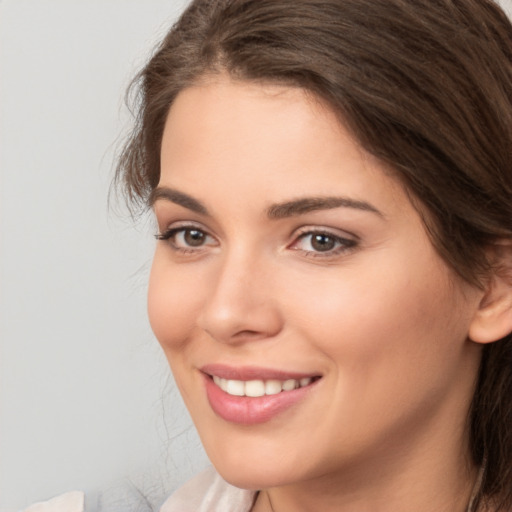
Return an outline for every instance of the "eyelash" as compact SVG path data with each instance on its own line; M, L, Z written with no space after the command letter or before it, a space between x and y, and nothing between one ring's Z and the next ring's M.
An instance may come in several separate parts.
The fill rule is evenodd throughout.
M181 233L185 237L187 232L196 232L204 235L204 239L213 238L205 230L193 225L187 226L180 226L168 229L162 233L158 233L155 238L160 241L164 241L168 242L172 249L177 252L184 254L189 254L196 253L206 245L184 247L178 245L175 239L177 235Z
M325 258L334 257L354 249L358 244L358 240L355 239L345 238L324 229L306 229L298 234L294 240L288 247L293 250L300 251L307 257L314 258ZM179 233L186 237L186 233L195 232L200 233L205 239L214 238L204 230L194 225L188 226L180 226L168 229L165 232L156 234L155 238L160 241L167 241L174 251L184 254L196 254L207 245L203 244L196 246L179 246L176 242L175 238ZM324 251L318 250L308 250L295 247L302 241L309 237L311 238L316 236L327 238L335 244L335 248Z

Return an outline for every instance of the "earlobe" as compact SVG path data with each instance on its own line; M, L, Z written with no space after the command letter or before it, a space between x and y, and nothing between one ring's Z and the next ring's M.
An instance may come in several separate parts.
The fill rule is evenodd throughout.
M492 253L494 271L486 286L486 290L470 325L469 338L475 342L485 344L500 340L512 332L512 241L501 241L493 246Z

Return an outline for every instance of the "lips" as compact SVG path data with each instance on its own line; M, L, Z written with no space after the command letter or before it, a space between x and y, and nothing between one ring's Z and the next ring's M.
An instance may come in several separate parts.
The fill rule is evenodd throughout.
M257 424L266 422L305 399L314 388L320 379L319 375L284 372L269 369L248 367L242 368L236 368L220 365L209 365L200 369L204 376L207 398L214 412L223 419L229 422L245 425Z

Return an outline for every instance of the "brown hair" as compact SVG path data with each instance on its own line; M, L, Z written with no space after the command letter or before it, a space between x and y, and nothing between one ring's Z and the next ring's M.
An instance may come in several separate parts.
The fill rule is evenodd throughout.
M512 237L512 27L507 17L493 0L194 0L171 30L134 83L138 90L138 119L119 161L117 176L131 202L143 206L160 178L160 146L167 111L179 92L207 75L224 72L236 79L281 83L304 88L328 103L364 148L391 168L420 206L427 229L438 252L459 275L475 285L491 270L484 249L497 240ZM474 462L480 466L486 458L486 469L480 495L498 510L512 508L512 339L511 335L485 347L469 421L471 448Z

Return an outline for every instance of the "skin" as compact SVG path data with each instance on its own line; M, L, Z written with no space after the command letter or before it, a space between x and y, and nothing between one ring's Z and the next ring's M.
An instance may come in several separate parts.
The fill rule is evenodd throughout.
M162 141L160 190L174 189L201 203L208 213L164 193L154 195L154 207L159 233L180 228L169 240L158 240L150 279L148 307L151 325L168 359L178 386L211 460L224 479L242 488L261 489L253 511L318 511L371 512L454 512L465 511L477 470L469 463L465 424L481 353L480 346L467 338L485 292L459 280L435 252L418 214L399 183L381 164L363 151L329 109L298 88L237 82L220 75L182 91L170 109ZM263 423L249 426L229 422L216 415L208 402L201 367L213 363L239 367L248 365L318 375L322 377L301 402ZM363 202L370 208L340 206L269 219L270 206L303 198L328 196ZM327 233L334 249L321 252L313 242L311 232ZM199 246L188 243L191 228L205 234Z

